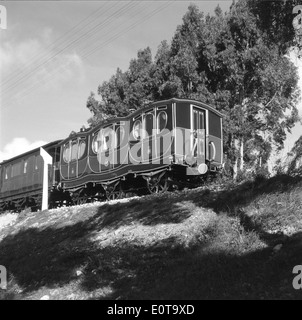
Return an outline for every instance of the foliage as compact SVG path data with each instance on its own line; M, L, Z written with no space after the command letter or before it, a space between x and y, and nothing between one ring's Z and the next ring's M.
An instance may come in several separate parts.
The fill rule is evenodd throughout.
M247 2L248 6L251 11L257 18L257 26L263 31L265 35L264 40L269 44L273 43L278 46L279 52L285 54L292 45L296 45L295 40L295 33L292 24L294 16L292 12L294 7L298 5L301 5L301 1L297 0L270 1L256 0L248 0Z
M88 124L93 127L102 121L106 119L107 116L104 110L103 111L103 106L101 102L95 99L95 95L92 91L87 101L86 106L90 111L93 115L89 120L88 118Z
M294 175L298 174L301 175L302 173L302 136L295 142L294 146L289 154L290 157L291 155L291 159L288 166L288 174Z

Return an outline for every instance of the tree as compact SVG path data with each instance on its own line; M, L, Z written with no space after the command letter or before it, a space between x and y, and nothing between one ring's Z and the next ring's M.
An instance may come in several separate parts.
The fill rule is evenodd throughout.
M112 76L110 80L102 83L98 88L98 93L101 97L103 103L100 112L107 114L109 116L124 116L129 114L129 110L133 109L135 110L139 108L153 100L152 92L154 84L154 81L152 77L153 65L151 51L149 47L138 51L137 59L131 59L129 69L125 72L118 68L115 75Z
M178 26L170 45L165 40L160 43L153 63L150 47L139 51L136 59L130 61L129 68L125 73L118 69L115 75L108 81L99 86L98 92L103 101L97 106L101 113L109 115L126 115L130 109L138 109L151 101L175 97L182 98L191 98L210 103L224 114L224 146L229 159L232 160L235 179L238 169L243 170L247 167L257 167L265 165L273 146L281 149L286 136L286 132L291 130L298 118L298 112L296 106L299 93L297 89L297 70L284 53L290 44L286 41L287 31L281 26L275 25L277 21L288 21L289 3L270 5L273 10L268 19L272 25L267 25L266 16L259 11L264 5L257 1L253 4L250 0L240 0L231 6L230 11L224 14L218 6L214 15L204 15L196 5L190 5L183 19L182 24ZM282 8L283 4L287 10L279 14L277 8Z
M154 71L153 75L154 79L153 98L156 100L168 99L174 97L181 97L182 93L182 83L179 77L176 76L172 68L171 63L172 56L171 55L171 49L169 45L165 39L159 46L155 58L154 67Z
M152 94L154 85L154 81L153 77L154 67L152 59L151 49L148 46L146 49L138 51L137 59L131 59L129 69L127 73L129 84L126 100L129 108L134 109L138 109L147 104L153 101L153 96Z
M296 174L300 174L301 176L302 170L302 136L300 136L300 138L295 142L294 146L288 155L290 159L287 172L294 175Z
M90 126L93 127L98 124L104 120L108 117L104 112L102 103L99 101L95 99L95 93L91 92L90 95L87 100L86 106L92 114L92 117L87 120L89 121L87 121Z
M205 32L205 27L204 14L200 11L196 5L190 5L187 12L184 16L182 25L178 26L175 34L172 40L170 59L171 72L178 81L178 98L191 98L208 102L212 99L211 94L206 85L207 81L206 75L200 56L203 52L205 45L205 41L206 37Z
M290 61L280 53L278 46L273 43L268 44L266 37L257 26L257 19L248 8L246 1L242 0L232 6L231 10L225 18L225 23L220 23L221 29L217 21L221 16L212 17L208 22L209 30L215 30L215 37L208 46L209 51L208 58L210 65L208 79L213 79L210 84L211 89L223 103L222 111L225 113L226 145L229 155L233 160L235 177L238 167L243 170L245 157L249 151L246 147L259 149L259 143L275 145L281 149L286 136L286 131L290 130L298 119L296 104L298 96L297 87L297 74L296 69ZM254 145L249 142L253 141Z
M257 0L248 0L247 5L252 14L257 18L257 27L261 30L263 34L263 38L268 45L274 44L278 46L279 52L280 54L284 54L294 45L298 45L295 41L295 33L294 29L292 25L294 16L293 12L293 8L298 5L301 5L301 1L297 0L269 1Z
M109 116L113 117L120 116L124 116L128 114L128 108L127 101L125 101L127 93L129 86L129 82L127 73L123 73L121 69L118 68L115 75L112 76L109 81L102 82L104 83L98 87L98 93L101 97L102 101L100 112Z

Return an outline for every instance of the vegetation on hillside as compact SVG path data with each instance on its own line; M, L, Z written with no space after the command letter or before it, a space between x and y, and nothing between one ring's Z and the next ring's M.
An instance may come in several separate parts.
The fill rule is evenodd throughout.
M209 299L301 299L301 290L295 290L292 285L294 277L293 266L302 264L302 178L282 175L270 179L260 178L237 185L232 183L223 187L216 184L206 185L197 189L101 203L94 203L71 207L66 207L34 213L25 212L12 218L13 214L7 215L6 222L1 224L0 249L0 262L7 267L9 279L8 289L0 291L0 298L5 299Z

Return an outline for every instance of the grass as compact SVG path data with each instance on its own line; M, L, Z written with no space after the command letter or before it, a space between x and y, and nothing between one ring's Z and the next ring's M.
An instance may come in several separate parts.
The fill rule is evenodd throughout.
M275 299L302 299L301 290L294 290L292 286L294 266L302 263L302 179L285 176L278 176L268 180L253 181L227 186L222 189L214 185L192 190L104 203L97 203L33 213L25 212L17 216L10 214L0 219L0 264L6 266L9 276L8 289L0 291L0 299L23 299L32 300L47 296L51 299L85 300L90 299ZM282 244L281 250L275 253L273 249L278 244Z

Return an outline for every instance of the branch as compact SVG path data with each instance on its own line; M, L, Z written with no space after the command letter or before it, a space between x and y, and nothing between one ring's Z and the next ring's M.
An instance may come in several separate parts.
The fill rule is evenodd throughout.
M266 107L272 102L276 95L278 91L277 89L276 91L272 98L271 99L265 106Z

